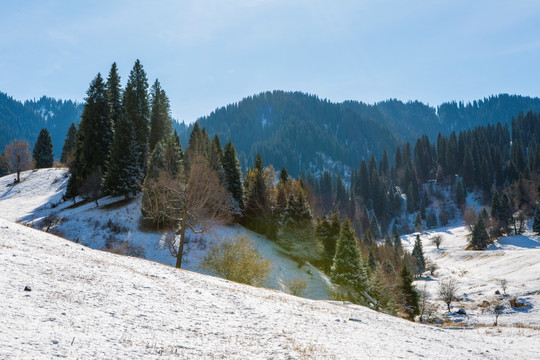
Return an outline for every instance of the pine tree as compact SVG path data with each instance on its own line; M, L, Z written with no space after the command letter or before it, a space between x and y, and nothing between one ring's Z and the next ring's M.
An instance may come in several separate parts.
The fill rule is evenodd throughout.
M416 260L417 269L416 271L417 275L421 275L425 270L425 258L424 258L422 242L420 238L420 235L417 235L416 238L414 247L412 253Z
M419 300L420 297L418 292L413 284L414 279L411 272L404 262L400 275L401 280L400 287L400 292L401 298L400 304L403 312L407 314L409 320L414 321L415 316L419 315L420 311Z
M244 190L242 182L242 174L239 161L237 157L236 150L233 144L229 141L226 145L224 151L222 163L224 172L224 187L231 193L233 200L233 209L232 213L236 215L240 215L244 208L244 204L243 200L244 194Z
M139 169L145 169L148 152L149 128L150 107L148 97L148 84L146 74L139 60L137 59L130 73L123 96L124 117L132 124L135 144L135 149L137 162L136 165Z
M336 251L331 270L331 276L333 281L339 285L343 285L359 293L363 291L367 288L367 277L365 269L362 263L356 243L355 235L350 221L347 217L342 225L336 248Z
M533 231L537 232L535 233L540 233L540 203L537 203L534 215L533 227Z
M75 141L77 132L77 128L75 124L73 122L66 133L66 137L62 150L60 161L63 164L68 164L68 163L73 155L73 151L75 146Z
M169 100L165 92L162 88L158 80L156 79L150 91L151 112L150 119L150 127L149 150L151 152L160 140L169 136L172 131L172 122L170 114L170 109Z
M49 168L53 166L53 147L51 137L47 129L43 128L39 134L33 150L33 157L35 164L35 169L45 168Z
M484 224L483 219L479 218L474 226L470 241L469 243L471 248L475 250L483 250L488 246L489 242L489 235L486 230Z

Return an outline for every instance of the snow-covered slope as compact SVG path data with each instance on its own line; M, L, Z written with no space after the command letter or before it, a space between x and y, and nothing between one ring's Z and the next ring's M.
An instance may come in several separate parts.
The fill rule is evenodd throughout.
M176 260L171 256L165 241L166 234L162 232L147 231L141 226L140 197L128 203L116 204L121 199L107 197L99 201L99 208L93 203L74 206L72 201L61 203L61 198L67 184L67 169L41 169L36 171L25 171L21 175L22 182L13 187L13 176L0 177L0 218L31 224L40 228L40 221L48 215L54 215L59 221L50 231L62 237L96 249L103 249L107 242L126 241L147 259L174 266ZM288 286L292 280L301 279L308 285L303 296L314 299L330 299L332 284L325 274L309 264L303 264L300 268L298 263L285 255L282 249L275 243L259 235L239 226L219 227L214 232L203 237L199 236L191 236L187 245L189 252L184 258L182 267L189 270L206 273L201 264L207 252L214 244L235 236L246 235L253 240L259 252L273 264L272 272L264 286L288 292Z
M497 331L487 328L464 330L451 330L416 324L354 305L298 298L280 292L246 286L136 258L125 257L90 249L55 236L4 220L0 220L0 309L2 323L0 330L0 357L4 359L79 358L136 358L317 359L387 359L410 358L465 359L511 359L538 358L540 332L528 329L502 329ZM25 286L30 286L32 291L24 291Z
M467 316L461 320L466 324L481 324L490 325L494 323L494 315L483 307L484 301L491 303L497 298L503 298L504 311L499 318L499 324L508 325L515 325L540 328L540 237L527 230L523 235L502 237L484 251L474 251L466 250L470 231L464 226L422 232L421 237L426 258L438 266L434 276L426 276L415 283L420 290L425 286L433 301L437 300L438 284L441 279L453 278L457 281L459 301L453 302L453 311L462 308L466 310ZM402 237L404 246L411 251L417 234ZM519 309L510 307L508 301L515 298L528 305ZM441 235L443 240L439 250L429 240L436 235ZM495 292L504 293L500 283L503 279L507 281L506 297L496 296ZM448 310L439 301L440 314Z

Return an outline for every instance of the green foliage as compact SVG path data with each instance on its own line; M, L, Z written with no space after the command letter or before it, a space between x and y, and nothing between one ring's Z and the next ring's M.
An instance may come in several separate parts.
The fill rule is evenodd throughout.
M62 150L60 161L63 164L68 164L68 160L69 162L73 156L73 152L75 147L75 141L77 132L77 128L75 124L73 122L66 133L66 138L63 145Z
M336 284L343 285L359 292L366 290L367 286L367 275L356 244L356 238L350 221L347 217L342 226L336 248L336 252L331 270L331 275L332 279Z
M233 207L234 207L232 213L238 215L240 214L244 206L243 198L244 194L244 190L242 182L242 175L240 166L234 145L229 141L225 147L223 156L222 165L224 173L224 178L223 180L224 186L231 194L234 202Z
M400 286L400 305L401 309L407 316L409 320L414 321L415 316L419 315L420 311L419 301L421 297L413 284L414 279L412 274L406 264L403 264L400 274L401 281Z
M412 253L416 260L416 273L417 275L421 275L425 270L425 266L426 262L424 257L423 250L422 242L419 234L418 236L417 234L416 238Z
M246 236L242 236L229 240L216 245L210 249L203 262L203 266L215 274L229 280L256 286L262 285L267 279L271 271L271 265L270 261L266 260L258 253L250 239Z
M105 168L109 158L109 150L111 146L113 134L112 125L109 116L109 110L105 84L99 72L91 83L87 92L87 97L76 138L75 143L74 157L71 167L71 176L68 183L65 198L72 198L76 196L81 185L87 178L90 174L95 172L99 168L101 172Z
M474 226L471 237L469 243L470 248L474 250L483 250L488 246L490 242L489 235L487 232L482 218L479 218Z
M150 96L151 109L150 120L149 152L152 152L159 141L169 136L172 131L172 122L170 114L170 109L169 100L165 92L162 88L158 80L156 79L151 89Z
M134 147L137 162L133 164L134 168L145 169L148 151L149 129L150 106L148 96L148 84L146 74L139 60L137 59L130 73L123 95L123 103L124 113L123 117L132 124Z
M47 129L42 129L40 132L34 147L33 152L34 165L36 169L43 168L49 168L53 166L53 147L51 138L49 133Z

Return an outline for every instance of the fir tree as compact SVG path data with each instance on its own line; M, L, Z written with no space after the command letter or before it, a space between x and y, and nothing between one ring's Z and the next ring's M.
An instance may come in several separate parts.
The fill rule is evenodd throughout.
M169 100L165 92L162 88L158 80L156 79L150 91L151 112L150 119L150 128L149 151L151 152L160 140L169 136L172 131L172 123L170 113L170 109Z
M249 170L245 180L245 185L246 193L244 207L244 221L247 226L253 230L262 234L266 233L268 220L269 216L271 213L269 193L269 189L264 176L264 167L261 154L257 154L253 168Z
M480 218L479 218L474 226L470 241L469 243L471 248L475 250L483 250L488 246L489 242L489 235L486 230L484 225L484 221Z
M225 146L222 163L224 174L224 187L231 193L233 200L233 214L240 215L243 210L244 206L243 198L244 192L242 181L242 175L239 161L237 157L236 150L233 144L229 141Z
M36 169L43 168L49 168L53 166L53 147L51 137L47 129L43 128L40 132L34 147L33 152L33 157L35 164L34 164Z
M94 174L96 170L103 171L106 167L109 157L113 134L111 122L109 116L109 108L106 93L105 84L99 72L91 83L87 92L87 96L75 142L74 157L72 167L72 174L68 182L65 197L72 198L78 194L78 189L85 181L90 174Z
M146 74L139 60L136 61L130 73L123 96L123 100L124 116L128 122L132 123L135 145L135 149L137 162L136 166L140 169L145 169L148 152L149 128L150 107L148 97L148 84Z
M218 174L223 183L224 170L223 169L223 154L224 156L223 150L219 136L216 134L213 139L211 144L208 157L208 161L211 168L215 170Z
M425 270L425 258L424 258L422 242L420 238L420 235L417 235L416 238L414 247L412 253L416 260L417 269L416 274L421 275Z
M62 150L60 161L63 164L68 164L68 162L73 155L72 153L74 149L75 145L75 141L77 132L77 128L75 124L73 123L72 123L67 132L65 141Z
M359 293L363 291L367 288L367 278L364 266L363 266L357 246L354 232L350 221L347 217L342 225L336 248L336 252L331 270L331 276L333 281L339 285L343 285Z
M401 280L400 285L400 292L401 298L400 304L402 309L407 315L409 320L414 321L415 316L419 315L420 311L419 301L420 297L418 292L413 284L414 279L411 272L404 262L400 275Z
M117 131L116 128L117 124L120 120L123 115L122 94L121 86L120 82L121 80L118 71L116 63L112 63L109 73L106 84L106 88L107 100L109 111L109 117L113 131L113 135Z
M115 133L114 140L112 145L110 159L104 181L104 188L106 192L113 196L124 196L128 198L139 190L142 177L142 171L139 165L138 146L135 137L135 132L133 129L133 123L126 117L121 117L117 125L117 132Z

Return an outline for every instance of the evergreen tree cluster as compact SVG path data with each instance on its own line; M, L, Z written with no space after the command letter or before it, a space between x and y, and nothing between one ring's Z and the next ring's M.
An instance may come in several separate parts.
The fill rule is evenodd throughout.
M438 225L438 220L442 223L449 216L442 208L437 215L433 210L425 211L433 200L432 194L420 185L431 182L451 187L455 194L455 203L463 209L468 192L477 191L484 195L485 204L492 198L492 216L499 233L508 232L511 227L517 228L513 215L520 211L524 217L531 217L539 196L540 170L540 145L539 115L531 112L525 114L521 113L511 121L511 127L498 123L444 136L439 134L436 143L432 143L426 135L417 140L413 149L408 143L396 149L392 164L385 150L378 164L373 154L367 162L362 160L358 169L352 171L350 187L345 186L340 176L332 176L327 170L317 179L308 172L303 178L313 191L315 198L314 211L328 214L336 206L342 214L352 217L355 228L362 233L380 238L389 231L388 226L404 212L417 215L414 227L422 228L425 220L429 228Z
M62 157L65 162L71 157L70 169L71 173L65 196L67 198L74 198L78 195L85 196L92 187L92 193L103 192L111 195L128 197L135 194L140 189L146 169L149 149L150 133L154 135L152 145L156 145L158 141L171 135L172 127L168 100L157 79L152 90L152 105L148 91L147 75L138 59L130 73L125 89L121 88L116 62L111 67L107 80L98 73L89 85L78 130L73 123L68 131L62 152Z

